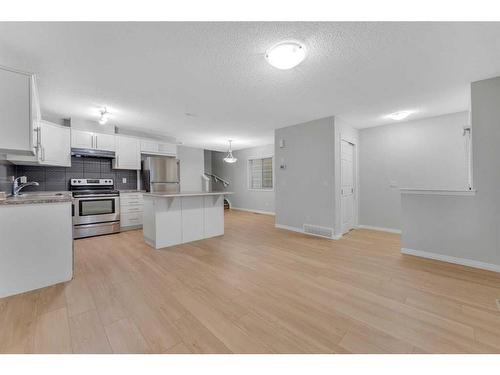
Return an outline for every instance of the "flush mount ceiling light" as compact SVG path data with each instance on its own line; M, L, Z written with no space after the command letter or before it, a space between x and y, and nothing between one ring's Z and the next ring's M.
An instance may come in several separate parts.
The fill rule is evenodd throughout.
M279 69L284 70L290 69L298 65L305 59L306 55L306 50L305 46L298 42L294 41L284 41L274 45L268 49L265 56L268 62L273 66Z
M232 149L231 146L232 140L229 140L229 147L228 152L226 156L223 160L224 162L229 163L231 164L236 162L237 160L238 159L234 157L232 153Z
M110 114L105 107L104 108L100 110L100 115L99 124L103 125L106 124L109 119L109 116Z
M384 117L397 121L403 120L415 112L413 111L399 111L390 114Z

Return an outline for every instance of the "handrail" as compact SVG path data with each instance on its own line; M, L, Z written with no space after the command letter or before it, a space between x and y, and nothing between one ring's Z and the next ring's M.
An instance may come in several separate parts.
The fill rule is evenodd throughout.
M205 172L204 171L204 175L214 178L215 182L219 182L218 181L222 182L224 187L225 187L229 186L230 182L218 176L211 173Z

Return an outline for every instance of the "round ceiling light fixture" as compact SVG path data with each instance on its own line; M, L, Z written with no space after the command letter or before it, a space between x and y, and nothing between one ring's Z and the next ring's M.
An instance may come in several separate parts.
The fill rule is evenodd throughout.
M284 41L276 44L267 50L265 56L270 65L282 70L287 70L292 68L300 64L305 58L307 53L306 49L304 45L296 41Z

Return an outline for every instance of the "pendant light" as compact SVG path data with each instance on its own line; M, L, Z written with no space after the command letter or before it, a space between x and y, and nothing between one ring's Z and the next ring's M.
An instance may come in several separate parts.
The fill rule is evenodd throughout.
M99 124L103 125L106 124L109 119L109 113L105 107L100 110L100 115Z
M233 156L232 151L231 144L232 140L229 140L229 147L228 152L226 156L223 160L225 161L223 162L229 163L231 164L236 162L237 160L238 159Z

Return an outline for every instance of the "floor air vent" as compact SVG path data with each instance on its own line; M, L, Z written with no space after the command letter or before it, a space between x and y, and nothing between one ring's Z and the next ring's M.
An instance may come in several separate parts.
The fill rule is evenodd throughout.
M304 232L310 234L327 238L332 238L333 236L333 230L334 229L315 225L305 224L303 226Z

